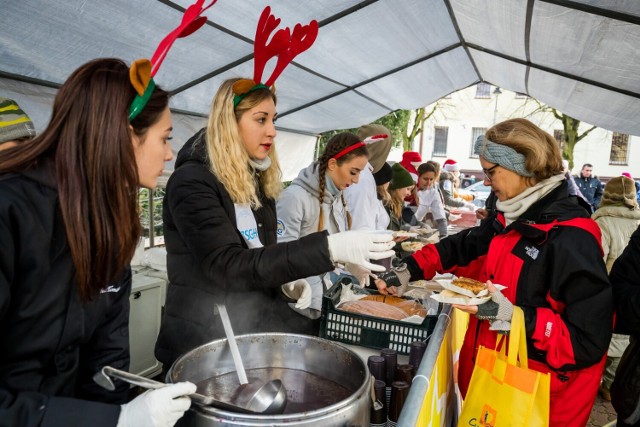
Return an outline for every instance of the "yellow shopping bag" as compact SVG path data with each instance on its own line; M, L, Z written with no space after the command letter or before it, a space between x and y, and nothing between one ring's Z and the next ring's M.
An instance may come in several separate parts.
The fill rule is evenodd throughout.
M528 361L524 323L524 314L521 308L514 306L508 349L508 356L504 355L506 345L498 346L502 350L492 350L481 346L477 355L467 394L462 406L462 412L459 419L458 427L480 426L489 427L525 426L530 427L547 426L549 421L550 383L550 375L528 369Z

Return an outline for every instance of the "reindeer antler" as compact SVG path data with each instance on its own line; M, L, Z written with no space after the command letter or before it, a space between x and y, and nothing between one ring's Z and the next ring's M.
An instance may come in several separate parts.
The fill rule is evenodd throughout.
M159 44L155 52L150 61L147 59L140 59L134 62L130 68L130 79L133 86L138 94L134 99L130 107L129 120L133 120L142 110L145 106L155 86L153 79L159 68L176 39L188 36L199 29L206 22L207 18L199 16L218 1L212 0L206 7L202 7L205 0L196 0L196 2L188 7L184 13L180 25L168 34Z
M268 5L263 11L258 22L254 43L254 79L241 79L235 82L232 89L235 95L233 102L235 108L246 94L259 88L269 88L273 91L273 84L287 66L296 56L309 48L314 42L318 33L318 23L314 19L307 25L296 24L292 33L288 27L280 29L273 34L271 41L267 43L270 36L280 23L280 19L271 14L271 9ZM275 57L279 57L271 76L265 83L261 83L264 69L268 61Z
M152 65L151 76L155 76L166 55L177 38L183 38L193 33L203 26L206 22L208 18L200 16L202 13L215 4L218 0L212 0L210 4L203 8L202 6L205 0L197 0L194 4L190 5L185 11L180 25L166 36L159 44L151 60Z
M296 24L294 28L293 35L288 27L278 30L273 36L270 43L266 44L269 36L277 27L281 20L272 15L270 7L268 6L263 10L258 23L254 45L254 80L257 84L261 82L264 69L268 61L272 58L277 56L278 60L270 78L265 83L266 86L271 86L283 71L293 60L296 56L309 48L314 42L318 33L318 25L317 21L313 20L307 25Z

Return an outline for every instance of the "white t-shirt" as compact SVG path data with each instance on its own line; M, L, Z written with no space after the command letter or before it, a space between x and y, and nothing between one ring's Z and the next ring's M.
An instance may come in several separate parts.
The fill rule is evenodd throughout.
M352 220L351 230L374 230L379 229L376 220L380 202L377 198L377 193L375 181L372 171L372 167L369 163L360 174L358 183L350 186L343 191ZM381 229L386 229L386 225L385 227Z
M434 186L425 190L418 191L417 193L419 204L415 214L415 216L418 221L422 221L427 213L431 212L435 220L444 219L446 216L443 204L439 194L437 188Z

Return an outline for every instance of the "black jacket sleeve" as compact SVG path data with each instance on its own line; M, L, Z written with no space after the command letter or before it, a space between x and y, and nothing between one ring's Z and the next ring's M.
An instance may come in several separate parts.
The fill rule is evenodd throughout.
M627 247L614 264L610 273L610 280L613 288L614 304L617 317L615 331L623 334L640 335L640 228L633 233Z
M236 227L235 218L230 216L229 211L233 212L233 205L226 190L208 170L199 165L186 164L176 170L168 183L165 209L169 209L173 223L164 226L174 226L190 253L195 257L208 279L218 282L227 291L240 292L257 289L255 287L271 288L296 279L323 273L334 269L330 257L326 233L314 233L295 241L282 243L255 249L248 249Z

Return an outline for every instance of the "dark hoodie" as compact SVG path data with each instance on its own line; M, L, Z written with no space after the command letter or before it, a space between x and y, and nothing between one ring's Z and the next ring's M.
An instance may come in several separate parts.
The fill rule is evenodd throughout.
M261 196L262 207L253 210L263 248L249 249L237 228L234 204L225 188L208 169L203 129L187 142L178 154L175 170L168 181L163 208L163 215L169 284L164 315L155 351L157 359L169 367L179 355L208 342L225 336L220 317L213 313L215 304L227 304L234 331L238 334L265 332L291 332L306 333L295 320L298 315L288 308L286 301L281 298L280 285L296 279L322 273L334 269L328 253L327 233L314 233L292 242L276 244L276 224L275 201Z

